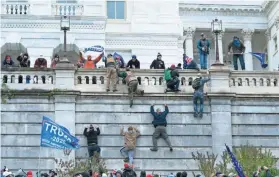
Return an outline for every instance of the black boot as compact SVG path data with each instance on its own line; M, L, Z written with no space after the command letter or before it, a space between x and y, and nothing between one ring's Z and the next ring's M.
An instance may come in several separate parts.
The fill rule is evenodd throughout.
M199 113L199 117L202 118L203 117L203 113Z
M198 113L194 112L194 116L195 118L198 117Z

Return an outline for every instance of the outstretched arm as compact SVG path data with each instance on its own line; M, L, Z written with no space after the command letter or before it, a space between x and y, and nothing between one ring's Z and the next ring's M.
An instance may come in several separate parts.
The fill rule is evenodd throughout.
M155 116L154 107L154 105L152 105L150 109L151 114L154 116Z
M121 128L120 132L120 136L121 135L125 136L124 128Z
M165 106L165 112L164 112L166 116L169 112L169 110L167 104Z
M136 135L137 137L140 136L140 132L135 126L134 129L136 131Z
M88 135L87 128L85 128L83 134L83 135L87 137Z
M96 64L100 61L104 54L103 52L102 54L101 54L96 58L92 61Z
M97 135L100 135L100 130L98 126L97 129Z

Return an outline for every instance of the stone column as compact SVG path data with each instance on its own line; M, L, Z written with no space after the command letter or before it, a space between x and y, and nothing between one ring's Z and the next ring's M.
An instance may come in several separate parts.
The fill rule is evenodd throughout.
M242 32L244 40L244 45L246 48L244 57L246 70L248 71L252 71L253 69L253 58L251 54L248 52L252 52L252 44L251 42L254 31L254 29L243 29Z
M224 31L223 31L219 34L218 35L218 41L219 55L219 59L220 63L224 63L223 47L223 43L222 42L224 34ZM215 54L216 54L216 47L217 49L216 44L216 36L214 32L212 35L214 40L215 46ZM215 57L214 61L216 60L216 59ZM217 57L216 56L216 55L213 56Z
M269 71L273 71L274 68L275 70L275 66L273 66L273 61L272 46L272 41L271 36L269 28L268 30L266 30L265 34L267 41L267 49L268 65L268 69Z
M193 43L193 39L195 31L195 28L191 27L186 27L188 28L184 29L185 42L185 46L184 53L188 56L192 58L194 57Z
M72 135L75 135L75 100L78 93L74 91L75 85L74 79L75 77L74 72L75 74L75 70L74 66L66 61L57 64L55 71L55 86L56 90L54 94L55 102L55 121L59 124L65 127L69 130ZM69 156L68 156L64 154L63 150L58 150L55 154L55 159L71 160L75 158L75 152L73 149L71 152Z
M220 156L225 149L225 144L231 147L232 145L232 129L231 106L231 99L233 95L230 91L229 82L230 69L226 66L212 66L209 71L211 80L209 81L210 85L211 83L210 92L207 92L211 102L211 112L212 124L211 122L212 130L212 149L213 153L219 155L217 160L218 162L221 158Z

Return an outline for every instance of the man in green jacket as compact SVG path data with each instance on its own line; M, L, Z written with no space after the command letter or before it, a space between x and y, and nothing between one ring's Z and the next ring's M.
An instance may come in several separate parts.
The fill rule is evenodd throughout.
M130 107L132 107L133 103L133 98L134 94L142 95L144 94L144 90L139 90L138 87L138 81L137 79L129 68L128 69L127 67L126 72L118 72L118 76L124 79L128 87L128 91L130 102Z

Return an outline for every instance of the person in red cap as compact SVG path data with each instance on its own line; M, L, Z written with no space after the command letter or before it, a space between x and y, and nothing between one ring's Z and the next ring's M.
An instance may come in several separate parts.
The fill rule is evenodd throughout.
M29 170L27 173L27 177L33 177L32 171Z
M137 176L134 170L130 167L128 163L125 163L124 166L123 175L121 176L126 177L137 177Z
M167 83L167 91L180 91L179 88L180 83L178 70L176 68L174 64L172 64L171 67L166 70L165 71L165 79Z
M147 174L147 176L145 177L153 177L152 174Z

